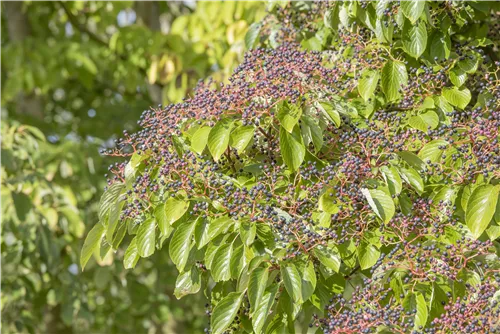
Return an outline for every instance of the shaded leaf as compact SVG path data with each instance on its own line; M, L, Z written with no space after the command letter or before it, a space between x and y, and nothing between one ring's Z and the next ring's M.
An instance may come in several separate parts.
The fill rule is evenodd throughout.
M231 292L216 305L213 311L211 318L211 325L212 333L217 334L222 334L229 326L233 321L237 314L244 296L244 292Z

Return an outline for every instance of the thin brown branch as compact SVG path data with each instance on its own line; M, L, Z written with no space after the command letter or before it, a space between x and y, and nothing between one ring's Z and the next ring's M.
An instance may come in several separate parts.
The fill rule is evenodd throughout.
M77 18L66 5L65 2L59 1L59 4L64 11L68 17L68 19L72 25L82 33L88 34L89 38L102 45L107 46L110 44L105 40L99 36L88 29L86 25L80 24Z

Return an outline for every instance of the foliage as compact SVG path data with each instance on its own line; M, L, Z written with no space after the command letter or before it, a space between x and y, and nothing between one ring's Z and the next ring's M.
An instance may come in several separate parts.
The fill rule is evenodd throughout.
M69 333L74 332L84 333L97 331L116 332L143 332L150 328L179 332L198 329L202 323L191 320L204 309L180 304L171 305L167 302L173 298L175 280L170 277L168 270L167 257L157 253L156 261L163 262L163 266L141 265L133 272L125 272L121 262L124 254L111 252L82 272L78 260L85 228L85 221L97 220L98 203L93 199L100 195L101 177L95 173L94 167L100 164L93 155L96 149L94 145L67 142L63 145L54 145L47 143L43 134L33 127L2 122L2 129L2 252L2 307L3 329L6 333L33 332ZM203 295L190 299L203 304Z
M265 7L260 3L202 3L190 8L181 3L151 2L86 2L14 2L2 3L2 201L2 326L5 333L54 333L91 332L124 333L198 332L203 327L204 295L188 296L181 302L170 302L179 294L175 289L175 277L170 274L174 267L167 254L155 253L151 262L138 263L134 271L126 271L122 264L130 255L124 251L93 254L99 261L92 260L82 273L79 256L85 235L98 219L99 202L105 183L101 175L107 173L107 165L115 160L100 155L97 148L113 145L113 138L124 129L134 132L140 111L153 104L180 100L191 92L198 79L211 75L221 81L242 57L245 31L252 21L261 18Z
M193 97L179 104L148 110L140 118L141 131L125 135L108 154L112 156L129 156L130 160L114 165L100 209L100 221L96 226L102 237L87 237L83 251L99 251L102 239L118 250L114 230L127 229L128 267L158 251L167 252L179 271L176 286L182 294L204 291L211 299L209 310L211 332L304 332L308 323L327 333L356 332L492 332L498 330L500 310L498 300L499 277L499 145L500 99L499 63L494 52L498 47L498 32L489 30L495 20L498 2L368 2L302 3L276 5L269 16L247 33L247 44L267 46L249 51L226 85L199 84Z
M191 92L197 81L211 75L218 80L225 78L242 56L245 32L250 23L261 18L263 14L263 5L258 2L201 2L193 9L180 3L156 2L121 2L79 1L42 3L32 2L19 3L18 11L23 11L26 23L16 15L2 16L2 25L6 32L2 40L2 103L21 123L35 125L47 133L62 137L69 133L84 138L88 136L106 139L124 128L134 130L138 111L160 103L178 102ZM21 95L28 101L36 101L37 106L19 101ZM16 26L16 20L20 21L21 27ZM28 32L23 34L13 28ZM16 4L7 4L6 9Z

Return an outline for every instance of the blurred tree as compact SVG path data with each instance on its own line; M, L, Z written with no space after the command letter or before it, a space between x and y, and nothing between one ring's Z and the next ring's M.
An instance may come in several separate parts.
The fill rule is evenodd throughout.
M173 268L166 255L158 253L152 261L137 266L134 272L125 271L122 264L123 253L110 251L95 255L83 273L78 263L83 233L97 221L98 200L105 184L102 177L111 161L98 155L98 147L111 147L115 136L124 129L133 131L141 111L153 104L179 102L190 93L199 80L211 76L217 81L224 81L241 59L244 49L244 36L251 23L262 18L265 13L263 2L202 2L191 6L186 2L113 2L79 1L75 2L2 2L2 128L2 235L1 239L2 269L2 331L6 333L85 333L94 332L117 333L172 333L199 332L205 325L203 296L191 296L180 303L169 303L174 297L175 275L171 275Z
M224 79L241 58L244 44L243 38L250 23L261 18L264 14L262 2L202 2L192 8L181 2L110 2L81 1L77 2L3 2L2 27L7 33L2 36L2 103L7 114L27 124L38 126L46 133L61 136L71 134L79 137L92 136L106 139L124 128L132 129L141 111L159 103L178 102L191 91L199 79L214 75L217 80Z

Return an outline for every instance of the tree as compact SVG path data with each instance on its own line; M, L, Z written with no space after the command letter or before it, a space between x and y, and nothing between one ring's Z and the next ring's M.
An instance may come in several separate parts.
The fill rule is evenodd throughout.
M257 2L203 3L197 4L195 9L173 2L137 2L95 2L9 3L5 2L2 23L5 32L2 41L2 78L4 82L2 93L2 103L6 111L22 123L37 126L45 133L62 137L70 133L84 139L87 135L97 138L108 139L125 128L131 131L135 129L135 122L141 110L160 103L178 102L191 91L197 81L212 74L221 80L227 75L241 55L243 39L246 27L254 20L263 16L263 5ZM207 15L214 19L205 20Z
M2 73L2 260L2 307L3 331L10 333L61 333L82 332L131 333L194 332L202 329L204 295L192 296L182 303L172 304L176 279L169 274L173 265L166 254L156 254L153 258L158 265L143 262L132 272L122 269L123 251L105 253L105 244L102 249L102 258L93 262L82 272L78 259L84 236L98 219L99 199L105 184L102 174L107 173L107 165L115 160L99 155L99 148L113 145L113 140L124 128L134 132L139 111L162 102L177 101L190 92L197 81L209 75L222 79L241 55L244 33L235 28L243 29L263 13L263 5L258 3L201 3L192 8L179 3L109 3L101 2L29 3L2 3ZM209 14L213 19L204 26L201 19ZM147 37L155 40L155 47L149 46ZM173 69L168 59L175 59ZM153 67L158 74L153 79ZM153 95L159 89L160 97Z
M244 40L251 49L225 85L199 84L193 97L180 103L148 110L140 118L141 131L124 135L106 154L130 158L113 166L99 212L100 220L86 238L82 251L82 267L101 246L101 239L110 242L119 228L126 229L124 267L133 268L140 259L167 252L177 268L176 297L198 293L203 289L211 301L207 308L211 333L238 332L306 332L308 325L326 333L367 332L491 332L498 329L499 247L499 114L498 33L492 28L498 13L498 2L399 2L272 3L268 17L251 26ZM122 242L111 243L117 250Z

